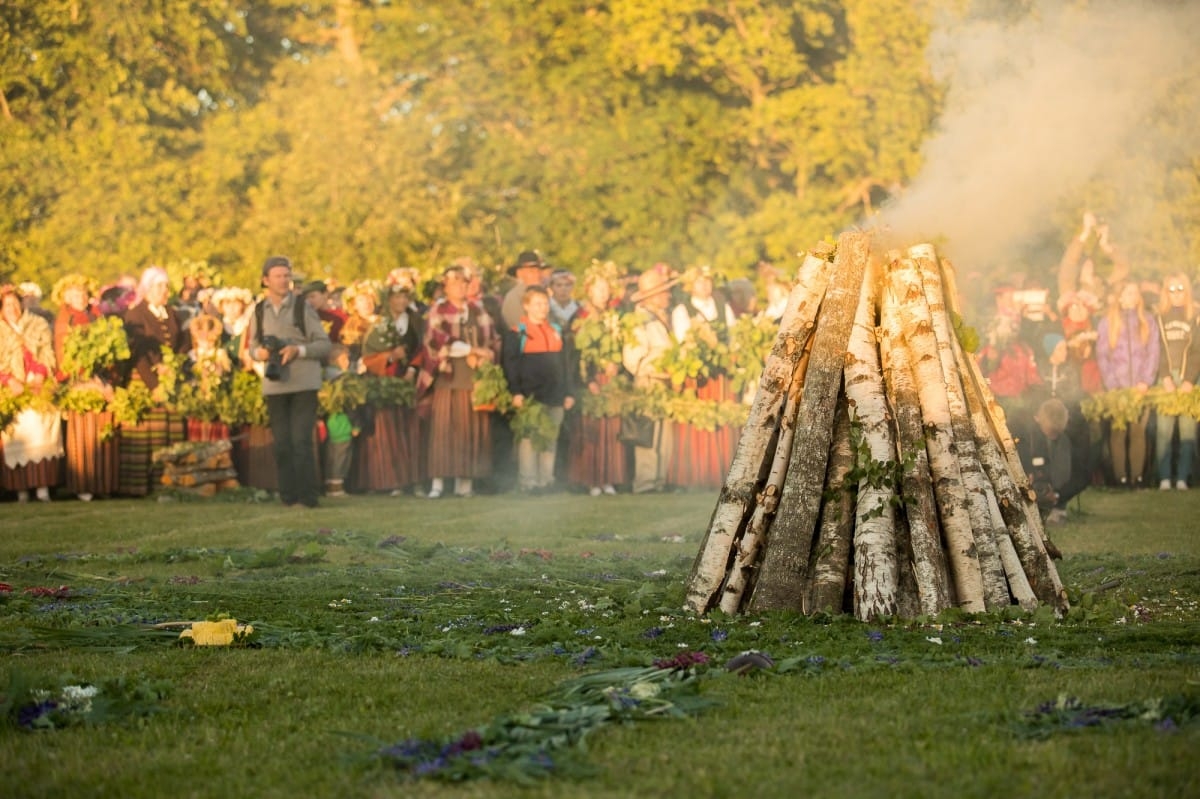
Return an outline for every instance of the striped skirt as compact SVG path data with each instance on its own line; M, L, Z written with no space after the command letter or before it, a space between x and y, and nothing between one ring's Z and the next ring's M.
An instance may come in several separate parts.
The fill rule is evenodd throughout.
M352 465L347 489L356 492L389 491L410 486L423 480L419 422L416 410L392 406L375 409L373 430L354 439Z
M152 463L153 452L186 440L185 417L158 407L148 413L145 419L137 425L120 425L118 493L130 496L145 496L161 486L162 466Z
M426 476L430 478L442 477L485 478L492 475L491 419L489 413L474 410L471 389L438 388L435 383L430 408L428 455Z
M76 494L92 494L98 496L108 496L117 493L119 478L119 446L116 425L112 412L79 412L71 411L67 413L66 426L65 491Z

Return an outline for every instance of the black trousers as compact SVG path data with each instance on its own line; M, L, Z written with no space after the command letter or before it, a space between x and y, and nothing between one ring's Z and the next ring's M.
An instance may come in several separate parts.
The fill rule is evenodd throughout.
M314 453L314 431L317 414L317 390L265 396L270 428L274 439L273 448L277 470L277 478L281 500L286 504L301 503L312 506L317 505L320 488Z

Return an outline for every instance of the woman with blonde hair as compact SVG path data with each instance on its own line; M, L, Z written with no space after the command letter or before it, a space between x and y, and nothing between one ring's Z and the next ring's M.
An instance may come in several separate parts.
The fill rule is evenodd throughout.
M1198 321L1189 278L1185 273L1177 271L1166 276L1162 284L1157 312L1157 332L1162 345L1157 374L1159 386L1164 392L1186 394L1191 392L1200 376L1200 336L1196 335ZM1160 490L1187 490L1195 453L1197 420L1188 414L1169 415L1159 411L1157 417L1155 456ZM1172 472L1172 442L1177 430L1179 441L1177 468Z
M1132 389L1143 395L1155 381L1159 362L1160 343L1153 316L1145 307L1143 296L1136 281L1124 280L1114 286L1108 300L1108 307L1097 328L1097 361L1105 391ZM1145 468L1147 441L1146 433L1149 411L1147 407L1138 419L1123 429L1112 429L1110 437L1110 455L1113 474L1119 484L1135 488L1141 487Z

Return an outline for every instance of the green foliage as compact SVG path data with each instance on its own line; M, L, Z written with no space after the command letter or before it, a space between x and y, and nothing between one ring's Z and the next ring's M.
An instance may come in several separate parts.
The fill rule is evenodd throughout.
M127 386L114 389L113 396L108 408L114 415L114 423L133 426L139 424L154 407L155 403L151 395L151 391L141 381L136 381Z
M573 327L575 346L579 354L582 376L586 377L591 373L603 372L606 367L621 364L625 332L619 314L614 311L607 311L600 314L591 314L575 321Z
M559 430L549 415L545 405L527 398L521 406L513 411L509 424L514 440L530 439L535 451L540 452L552 450L556 444Z
M62 371L68 375L87 378L105 372L131 356L127 338L122 320L116 316L103 316L86 325L77 326L71 329L63 343Z
M366 404L368 391L365 378L359 375L345 374L336 379L325 381L318 392L319 409L324 416L341 413L347 413L352 410Z
M1127 428L1129 424L1138 421L1146 411L1146 394L1134 388L1107 391L1092 395L1081 402L1081 413L1090 421L1110 420L1113 430L1122 430Z
M413 381L398 377L380 376L369 376L365 378L367 403L377 407L412 407L415 401L415 385Z
M512 396L502 369L498 364L490 363L479 364L475 371L472 400L476 407L490 407L501 413L507 413L512 407Z
M109 402L105 391L96 385L88 384L70 384L63 387L55 401L58 408L63 411L72 411L82 413L107 411Z

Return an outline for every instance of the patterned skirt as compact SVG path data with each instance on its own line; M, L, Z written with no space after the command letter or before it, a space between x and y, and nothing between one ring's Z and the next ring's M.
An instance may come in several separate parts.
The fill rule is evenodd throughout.
M156 408L148 413L145 419L137 425L120 425L118 493L131 496L146 496L160 485L163 467L152 462L153 453L158 450L186 440L186 427L184 417L161 408Z
M492 474L491 420L488 413L474 410L471 389L440 388L434 385L430 407L428 454L426 476L430 478L442 477L485 478Z

